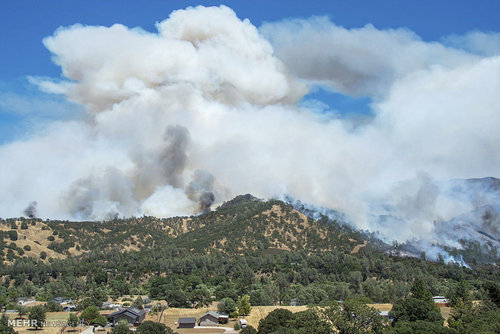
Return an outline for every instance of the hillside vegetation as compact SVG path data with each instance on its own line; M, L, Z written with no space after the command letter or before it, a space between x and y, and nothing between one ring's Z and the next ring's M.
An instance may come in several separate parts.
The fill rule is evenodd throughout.
M1 268L0 304L7 305L16 296L33 297L41 301L59 296L70 297L82 307L94 304L99 306L103 301L125 295L148 295L153 298L166 300L171 307L202 307L210 304L215 300L231 299L235 302L244 295L250 295L251 305L289 305L292 300L299 305L317 304L360 297L365 302L394 302L408 296L413 280L417 277L424 278L433 295L448 295L460 281L467 280L474 298L482 298L487 295L487 283L500 281L500 272L496 265L476 264L471 268L414 258L403 258L386 254L386 246L372 236L353 230L349 226L321 217L315 220L294 209L291 205L276 200L264 201L245 194L225 203L212 212L197 216L162 219L151 217L140 217L99 222L76 222L19 218L0 220L0 256L3 262Z

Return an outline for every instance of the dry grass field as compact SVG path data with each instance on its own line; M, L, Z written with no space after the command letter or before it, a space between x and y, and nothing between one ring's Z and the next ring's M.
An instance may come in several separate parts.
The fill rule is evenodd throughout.
M294 313L306 310L308 306L253 306L250 315L243 317L249 322L247 323L257 329L259 321L267 316L271 312L276 309L280 308L289 310Z
M175 324L180 317L194 317L197 319L209 310L216 311L216 303L207 308L197 309L192 309L172 308L165 310L161 320L159 320L159 314L148 314L146 320L158 321L163 323L182 334L207 333L223 333L224 329L177 329ZM259 321L272 311L278 308L285 308L295 313L301 311L306 310L307 306L253 306L250 316L242 317L247 320L249 325L257 328ZM221 327L227 327L232 328L237 320L230 320L228 324L221 325Z
M62 327L46 327L42 329L38 330L34 330L33 328L25 327L15 327L14 330L20 334L39 334L37 333L44 334L55 334L60 333ZM48 312L46 315L46 321L49 322L55 321L60 322L67 321L69 314L68 312ZM9 318L12 319L16 318L17 314L9 314ZM72 333L79 333L79 331L77 330ZM80 329L83 331L85 328Z

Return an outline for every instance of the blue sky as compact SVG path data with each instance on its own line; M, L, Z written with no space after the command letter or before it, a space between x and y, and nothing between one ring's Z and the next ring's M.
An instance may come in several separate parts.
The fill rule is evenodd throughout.
M213 5L226 4L234 10L240 18L247 18L258 27L264 22L277 21L287 18L305 18L315 15L329 16L332 21L347 28L360 27L370 23L381 29L405 27L413 31L426 41L438 40L444 36L452 34L462 34L472 30L499 31L500 1L492 0L471 1L457 0L440 1L420 0L402 0L366 1L357 0L315 1L297 1L293 0L273 1L266 0L248 1L210 1L150 0L146 1L102 0L46 1L32 0L2 1L0 5L0 45L2 50L0 68L0 143L10 141L33 128L39 119L57 119L78 116L78 108L68 104L61 104L58 97L43 94L27 82L27 76L37 76L60 77L60 68L51 62L50 54L42 44L42 39L52 34L59 27L78 23L88 25L109 25L120 23L130 27L139 26L148 31L155 31L155 23L166 18L172 10L184 8L191 5ZM369 99L365 98L355 99L338 94L332 94L321 90L310 94L314 98L323 100L333 108L346 112L367 112ZM13 110L12 104L21 105L20 110ZM64 113L57 108L67 108L68 112ZM14 103L22 97L22 103ZM46 111L53 107L54 112Z

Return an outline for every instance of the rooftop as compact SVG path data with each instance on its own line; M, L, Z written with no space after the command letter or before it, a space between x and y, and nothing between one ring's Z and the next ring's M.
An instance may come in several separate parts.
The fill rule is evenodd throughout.
M179 318L178 321L179 324L191 324L196 322L196 318L192 317L188 317L184 318Z

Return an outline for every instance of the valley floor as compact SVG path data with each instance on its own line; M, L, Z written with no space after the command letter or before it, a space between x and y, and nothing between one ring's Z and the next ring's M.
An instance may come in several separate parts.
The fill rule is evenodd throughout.
M207 308L194 309L180 308L171 308L166 310L160 320L160 314L148 314L146 320L164 323L169 327L181 334L206 334L229 333L238 333L232 329L237 320L231 320L228 324L220 325L220 327L209 328L177 329L176 323L180 317L196 317L197 319L206 312L210 310L216 311L215 304ZM307 306L253 306L249 316L244 317L252 327L257 328L260 320L264 318L272 311L279 308L288 309L294 313L306 310ZM30 328L24 327L16 327L15 330L20 334L61 334L65 333L72 334L80 334L87 330L85 327L73 329L68 327L63 332L61 327L47 327L36 331ZM69 315L69 312L49 312L47 315L47 321L66 321ZM369 306L373 307L380 311L388 311L392 308L392 304L370 304ZM449 315L449 311L442 309L443 316ZM109 329L95 332L103 334L109 332ZM14 318L13 314L10 318Z

